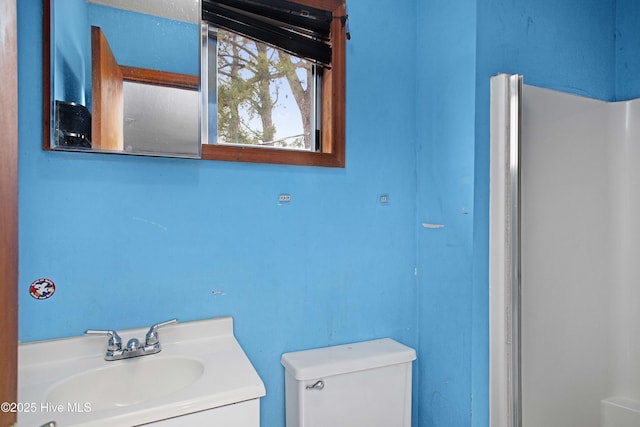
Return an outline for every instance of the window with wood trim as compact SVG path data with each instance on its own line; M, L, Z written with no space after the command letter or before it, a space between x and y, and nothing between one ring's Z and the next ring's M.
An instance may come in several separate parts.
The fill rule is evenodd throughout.
M341 167L345 167L345 101L347 18L344 0L202 0L202 19L209 25L208 76L203 78L203 87L209 95L209 140L202 148L202 159ZM277 120L278 112L272 107L277 106L296 110L298 125Z

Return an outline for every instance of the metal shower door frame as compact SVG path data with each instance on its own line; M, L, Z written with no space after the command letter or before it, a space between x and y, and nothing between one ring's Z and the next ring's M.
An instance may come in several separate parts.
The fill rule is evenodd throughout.
M523 76L500 74L491 78L490 197L490 275L489 282L490 298L490 426L495 427L522 427L521 379L521 297L520 196L520 159L522 92Z

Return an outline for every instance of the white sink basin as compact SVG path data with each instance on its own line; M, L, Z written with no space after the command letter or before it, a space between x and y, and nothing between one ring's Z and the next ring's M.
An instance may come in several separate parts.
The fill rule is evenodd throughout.
M151 400L170 394L191 384L203 375L204 367L200 361L186 358L146 358L144 356L112 362L103 367L77 374L53 386L46 399L50 404L66 406L68 402L86 402L91 403L91 411L99 411L132 405Z
M233 318L220 318L180 323L162 328L158 334L163 349L158 353L129 359L104 361L108 338L100 336L84 336L21 344L18 351L18 401L29 406L18 414L18 426L38 426L54 420L58 426L113 427L139 425L257 399L265 395L264 385L233 335ZM143 338L148 328L118 331L124 343L131 338Z

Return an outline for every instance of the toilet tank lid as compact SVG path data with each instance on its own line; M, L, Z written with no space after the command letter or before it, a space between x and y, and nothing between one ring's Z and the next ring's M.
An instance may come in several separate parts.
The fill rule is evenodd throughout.
M328 376L336 375L410 362L416 359L416 354L415 350L389 338L375 340L288 353L282 355L281 362L287 371L297 380L310 380Z

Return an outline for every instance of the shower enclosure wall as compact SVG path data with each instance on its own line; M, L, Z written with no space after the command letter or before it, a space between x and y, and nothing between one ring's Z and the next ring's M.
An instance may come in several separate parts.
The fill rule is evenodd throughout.
M535 427L542 426L623 427L640 425L640 171L640 101L606 102L524 85L519 93L511 94L508 85L513 76L499 75L492 79L491 324L491 426ZM519 138L517 149L509 161L509 143ZM507 108L510 102L514 109L522 108L517 114ZM508 182L516 182L516 190L509 187Z

